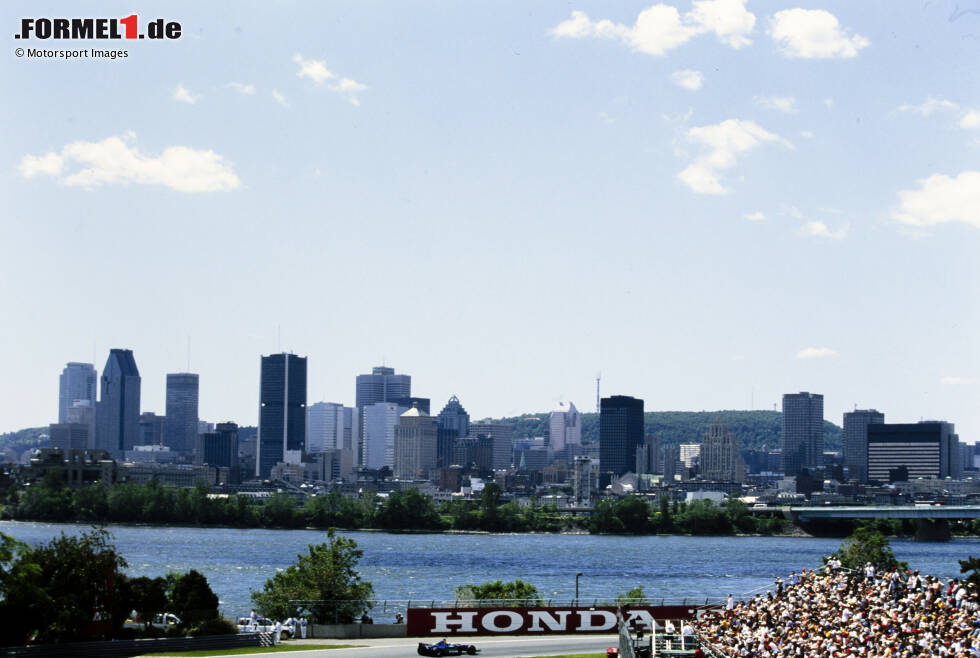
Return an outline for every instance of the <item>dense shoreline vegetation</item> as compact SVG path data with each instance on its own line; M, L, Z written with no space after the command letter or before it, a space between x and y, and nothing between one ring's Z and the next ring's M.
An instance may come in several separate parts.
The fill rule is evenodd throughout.
M299 500L290 493L275 493L259 505L245 495L213 496L204 484L191 489L172 488L153 481L144 485L120 483L107 487L97 483L76 489L67 488L56 469L50 472L40 481L26 488L5 492L3 518L30 521L174 525L296 529L304 528L400 531L585 532L600 534L652 534L665 533L703 535L771 534L783 531L783 519L752 516L744 504L734 499L722 507L706 500L687 503L669 502L662 496L656 505L634 496L599 501L589 515L573 515L552 506L522 505L513 501L502 503L500 487L489 483L478 501L434 502L431 497L413 489L380 497L370 492L355 500L335 492Z

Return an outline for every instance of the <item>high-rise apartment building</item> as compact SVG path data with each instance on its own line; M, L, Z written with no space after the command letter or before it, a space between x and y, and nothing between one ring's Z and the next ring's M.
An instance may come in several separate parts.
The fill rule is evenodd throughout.
M715 481L734 482L742 483L745 478L745 470L744 463L740 455L736 437L719 417L709 428L702 438L700 454L700 475L702 479Z
M97 411L96 447L107 450L112 457L119 459L140 440L140 430L139 426L141 379L132 351L127 349L111 349L101 377L101 388Z
M87 442L86 449L91 449L95 448L97 420L96 419L96 404L87 400L77 400L68 408L65 423L86 425L87 429Z
M197 440L195 464L206 465L229 469L229 482L236 485L240 480L238 449L238 426L235 422L216 423L215 431L198 435Z
M293 354L283 353L261 357L260 399L256 477L264 479L269 477L273 466L280 463L300 464L304 446L306 426L307 359Z
M347 414L343 405L338 403L324 402L318 402L309 406L307 410L307 438L306 449L308 454L314 454L334 449L341 449L345 447L345 419Z
M573 495L576 506L580 506L587 507L591 506L591 492L593 487L592 466L592 461L589 457L583 456L575 456L573 463Z
M600 468L603 473L611 473L618 477L632 469L635 465L636 450L642 444L644 435L644 401L630 396L612 396L601 399L600 424Z
M847 477L862 482L867 482L868 454L868 426L872 424L884 424L884 414L874 409L867 410L857 410L843 413L843 434L844 464L847 469Z
M646 436L642 445L637 448L635 472L637 475L646 474L654 474L661 473L662 469L660 454L659 440L656 436L651 434Z
M561 451L569 445L581 445L581 424L578 411L573 403L558 402L555 408L551 411L549 419L549 449L553 452Z
M437 436L438 428L434 419L416 406L401 414L395 429L394 450L394 476L400 479L428 479L437 464Z
M372 368L372 374L364 374L356 376L356 387L355 406L360 409L366 406L379 402L397 402L411 397L411 376L403 374L396 374L393 368L382 366Z
M805 469L811 472L823 466L823 395L803 392L796 394L784 394L782 402L782 468L785 476L795 476Z
M166 375L166 406L164 438L164 444L173 451L189 455L195 448L198 434L199 412L199 375L191 373L171 373Z
M961 451L954 424L942 421L923 421L918 423L904 424L871 424L867 426L868 480L887 483L893 480L893 475L900 471L910 480L918 478L960 478L962 474Z
M94 409L97 401L98 376L94 365L89 363L68 362L62 372L59 379L59 404L58 423L69 423L68 410L78 402L86 403Z
M136 445L150 446L148 445L160 446L164 445L166 418L158 415L152 412L142 412L139 418L139 440Z

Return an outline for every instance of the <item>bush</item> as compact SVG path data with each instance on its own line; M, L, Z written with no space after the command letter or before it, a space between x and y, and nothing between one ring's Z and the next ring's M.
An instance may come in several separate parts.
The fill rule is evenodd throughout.
M230 619L221 617L208 620L202 622L196 626L189 628L187 632L188 636L228 635L238 633L238 626Z

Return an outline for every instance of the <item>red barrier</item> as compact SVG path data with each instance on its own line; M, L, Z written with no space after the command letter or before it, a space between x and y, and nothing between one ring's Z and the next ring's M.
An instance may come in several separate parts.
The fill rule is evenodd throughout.
M531 635L605 633L615 632L617 625L617 608L613 606L590 607L447 608L411 608L407 610L406 628L408 637L468 635ZM623 609L624 617L628 623L636 623L648 628L653 621L692 619L703 606L672 606L635 606Z

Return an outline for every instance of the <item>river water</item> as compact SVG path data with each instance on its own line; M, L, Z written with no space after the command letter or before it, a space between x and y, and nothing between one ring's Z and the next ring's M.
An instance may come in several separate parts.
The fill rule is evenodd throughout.
M838 549L841 540L792 537L723 537L484 534L394 534L370 532L344 532L365 552L358 567L362 578L373 583L377 599L402 602L380 606L372 614L377 622L386 621L409 600L426 602L452 599L456 585L520 578L536 586L544 598L567 603L575 596L575 573L580 573L580 602L605 601L639 584L649 597L672 599L714 599L767 587L775 577L822 565L820 557ZM163 527L109 525L114 544L130 565L126 571L133 576L156 576L196 569L205 575L219 599L226 617L246 615L251 607L249 595L279 570L291 565L308 544L326 541L325 531ZM891 540L896 557L925 573L947 578L959 576L958 560L980 555L980 539L970 538L941 543L919 543L908 540ZM62 532L75 535L89 528L84 525L0 521L0 531L31 544L46 542Z

